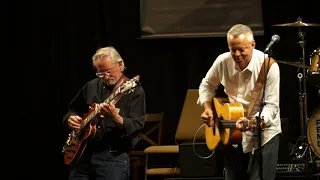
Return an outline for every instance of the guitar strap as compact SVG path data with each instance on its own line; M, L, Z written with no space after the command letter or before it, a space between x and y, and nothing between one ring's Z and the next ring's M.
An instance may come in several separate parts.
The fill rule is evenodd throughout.
M130 79L123 74L114 87L110 94L110 95L114 93L124 82L130 80ZM115 105L121 97L123 94L124 93L119 93L110 103L114 104Z
M261 91L261 90L264 86L265 80L271 66L275 61L272 57L267 57L262 65L257 81L255 86L254 89L251 94L251 98L249 106L247 112L246 117L249 119L250 114L252 109L253 108L258 96L260 95Z

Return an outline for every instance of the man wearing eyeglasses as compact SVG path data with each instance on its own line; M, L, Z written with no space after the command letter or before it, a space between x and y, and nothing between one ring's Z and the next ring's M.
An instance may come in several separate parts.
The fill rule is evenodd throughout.
M137 86L129 93L124 93L116 103L108 103L108 97L114 95L118 86L129 80L124 74L125 65L123 60L115 48L109 46L98 49L92 58L92 62L95 69L97 77L84 85L69 104L68 111L63 118L64 124L69 127L71 131L78 132L83 129L83 125L86 118L82 119L83 115L89 111L88 107L94 105L95 109L98 113L98 120L95 126L96 131L92 140L89 140L80 158L74 163L70 164L71 169L70 171L69 180L128 180L130 175L130 165L128 152L133 149L135 136L145 125L144 116L146 112L145 107L145 94L142 86Z

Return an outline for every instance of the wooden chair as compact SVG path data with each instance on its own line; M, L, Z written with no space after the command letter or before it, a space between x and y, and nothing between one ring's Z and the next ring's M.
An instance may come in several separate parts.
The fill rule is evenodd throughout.
M157 113L147 114L145 116L146 128L148 128L147 125L150 124L151 124L151 128L146 130L145 132L140 132L138 135L139 138L138 141L143 140L144 140L150 144L148 145L159 145L161 144L162 128L162 123L164 115L164 114L162 111L161 113ZM147 136L149 136L153 133L157 133L157 136L155 140L153 140Z
M201 115L203 111L203 109L199 104L198 106L197 102L199 95L198 89L188 89L184 102L182 110L177 128L175 136L175 139L177 144L184 143L191 143L194 139L196 142L200 142L205 141L205 129L198 129L204 124L201 120Z
M179 144L184 143L192 143L194 138L196 142L203 142L205 138L204 129L199 131L196 136L196 132L203 123L200 119L201 114L203 110L201 106L197 104L197 100L199 96L198 93L198 89L188 89L185 99L183 107L176 132L175 137L176 144L170 145L154 145L146 148L144 151L146 157L145 160L145 180L151 176L176 176L176 177L180 176L180 169L178 163L174 166L162 167L164 166L158 167L151 167L149 164L150 160L150 156L154 155L159 154L166 157L168 159L173 157L169 155L174 155L179 158Z
M180 172L180 170L177 164L171 164L169 165L167 164L163 166L151 167L149 161L150 163L151 156L155 156L159 158L160 159L169 159L172 161L178 160L179 146L177 145L158 145L154 146L151 146L145 149L144 152L146 157L145 160L145 180L150 176L161 176L166 177L179 176Z
M130 157L131 164L132 170L132 179L135 180L140 180L143 178L139 178L139 173L140 167L144 167L145 165L145 156L144 149L147 147L152 146L156 146L161 144L162 128L162 123L164 115L163 111L158 113L150 113L145 115L145 127L143 131L139 133L136 140L136 144L141 143L139 144L143 144L143 148L137 148L132 151L129 153Z

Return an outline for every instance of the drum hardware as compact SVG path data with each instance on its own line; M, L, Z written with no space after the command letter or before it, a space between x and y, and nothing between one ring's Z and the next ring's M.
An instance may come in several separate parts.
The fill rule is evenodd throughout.
M306 155L308 155L309 161L310 159L309 163L312 163L312 148L311 144L307 143L305 143L306 140L302 138L305 138L306 137L300 136L295 145L289 156L294 158L292 159L294 160L298 160L303 161Z
M284 26L289 27L300 27L315 26L320 26L320 24L312 23L306 23L301 21L303 20L299 17L298 17L296 22L291 23L279 24L271 25L273 26L277 26L286 27Z
M302 160L305 158L307 164L308 160L306 154L307 156L307 152L311 161L312 157L312 150L311 146L308 142L308 141L305 130L306 130L306 125L308 121L308 118L306 123L305 125L304 117L305 119L304 112L304 104L306 100L304 93L302 93L302 83L304 78L302 73L298 73L297 76L299 79L299 103L300 114L301 126L301 134L296 143L289 156L293 156L298 160Z
M306 80L306 69L307 68L302 68L302 73L298 72L297 76L299 80L299 103L301 130L301 136L297 139L300 140L302 143L302 145L308 144L306 133L308 119L307 110L307 99ZM302 61L300 64L304 67L305 63L305 43L306 45L305 38L305 33L301 31L301 29L299 26L299 30L298 34L299 38L298 44L300 45L302 51L302 55L301 59ZM298 18L298 21L301 21L301 18ZM307 147L306 147L307 150L311 148ZM304 157L299 157L301 158L305 157L306 159L306 156L302 156ZM299 142L298 140L297 145Z
M308 69L310 66L309 65L305 65L300 62L301 61L287 62L289 61L276 60L276 62L283 64L285 64L298 67L304 68Z
M314 152L313 147L310 142L309 139L309 134L307 137L306 127L309 121L307 117L306 103L307 99L306 96L307 94L305 88L305 84L306 78L302 73L298 73L297 76L299 79L299 104L301 128L301 135L300 135L289 156L291 157L294 156L293 160L298 160L304 162L305 166L304 176L306 180L308 179L309 172L309 163L313 164L314 159L313 157L313 153L311 152ZM303 83L304 87L303 89L302 85ZM305 68L302 69L305 71Z
M307 113L308 112L307 107L307 98L306 83L307 75L306 77L305 58L305 47L306 43L305 38L305 32L301 31L301 27L318 26L320 26L320 24L308 23L306 23L302 22L302 18L298 17L296 22L292 23L280 24L271 25L273 26L288 27L298 27L298 31L299 41L297 42L300 46L302 51L302 57L299 59L303 62L301 62L298 67L303 67L302 69L302 73L298 72L297 76L299 80L299 103L301 130L301 134L298 140L290 154L290 156L294 155L299 159L304 160L306 170L305 173L305 177L307 180L308 172L308 165L310 160L313 161L311 157L312 150L311 146L308 142L307 135L306 137L307 131L306 133L307 127L308 121L309 121ZM307 155L308 153L310 156L309 158ZM303 153L298 153L301 151Z

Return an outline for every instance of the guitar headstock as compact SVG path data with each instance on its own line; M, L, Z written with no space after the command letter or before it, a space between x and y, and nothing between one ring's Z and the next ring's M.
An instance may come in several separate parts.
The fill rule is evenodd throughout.
M120 93L129 93L133 92L135 87L139 84L140 76L138 75L133 78L127 81L120 86Z

